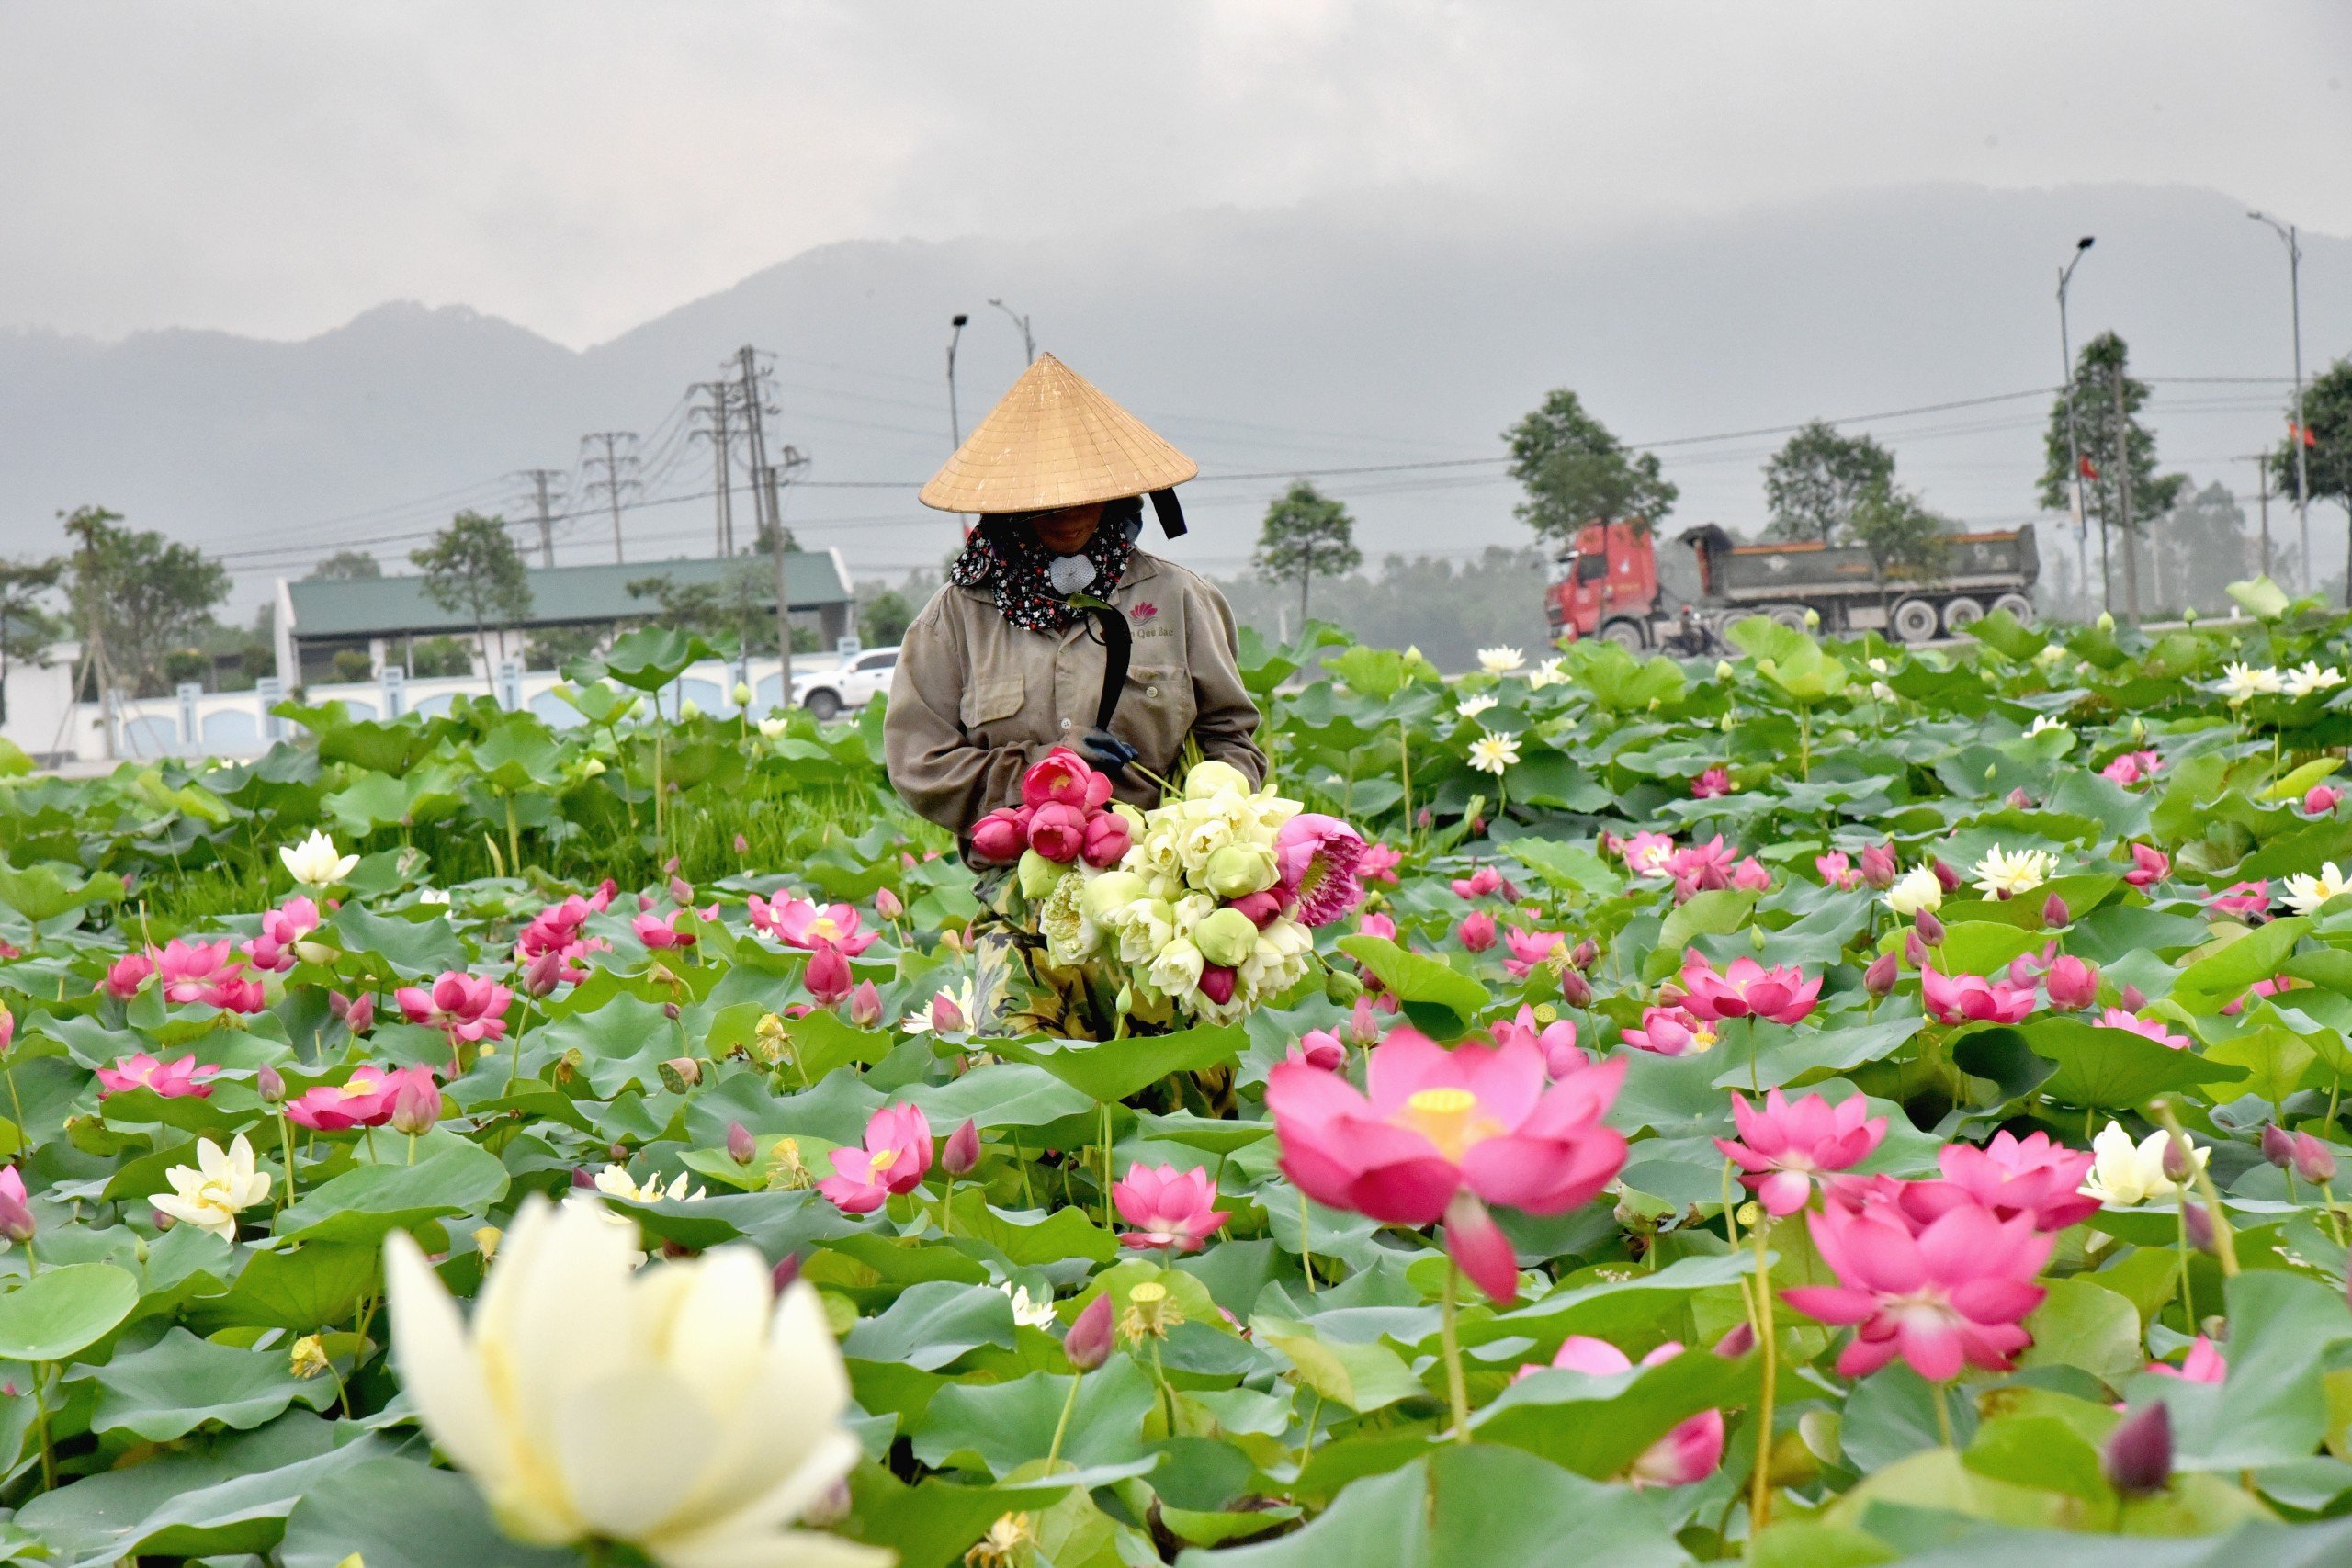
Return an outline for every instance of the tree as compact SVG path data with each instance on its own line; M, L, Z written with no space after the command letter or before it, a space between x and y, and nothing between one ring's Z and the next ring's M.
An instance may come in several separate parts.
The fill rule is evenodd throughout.
M1928 509L1916 494L1883 481L1869 488L1858 498L1848 525L1856 541L1865 548L1881 581L1922 581L1940 575L1946 559L1948 522Z
M1586 412L1574 391L1559 388L1547 395L1543 404L1504 434L1511 454L1510 474L1525 488L1529 499L1514 511L1542 538L1565 543L1587 524L1635 520L1651 528L1669 514L1679 489L1663 479L1655 455L1631 453L1598 421Z
M487 683L495 695L495 678L485 633L490 624L506 625L528 615L532 598L525 566L502 517L460 511L430 547L412 552L410 559L424 571L425 593L447 613L466 615L472 623Z
M140 694L162 694L167 688L166 654L188 648L209 625L211 609L226 598L232 582L225 568L193 547L170 540L160 533L120 528L121 515L97 507L82 507L64 517L63 529L74 542L72 596L75 622L91 658L104 662L108 681L126 676Z
M900 643L917 610L896 588L885 588L859 604L858 615L862 635L870 638L874 646L884 647Z
M1803 426L1767 464L1763 475L1770 518L1765 536L1775 539L1832 543L1843 536L1863 498L1894 483L1894 457L1870 435L1848 436L1826 422L1815 420Z
M1362 556L1352 541L1353 520L1343 503L1322 495L1311 482L1300 479L1270 505L1263 521L1252 568L1268 582L1298 581L1301 625L1307 615L1311 581L1317 576L1341 576L1361 565Z
M625 587L630 598L653 600L657 607L648 622L713 638L731 637L741 649L754 653L773 652L776 637L773 615L775 594L769 565L750 557L729 564L717 582L681 584L666 573L629 581Z
M311 580L373 580L382 577L381 567L370 551L364 549L342 549L320 559L308 575Z
M2329 501L2347 511L2347 523L2352 523L2352 356L2339 360L2305 386L2303 400L2304 422L2312 437L2303 453L2310 499ZM2271 455L2271 488L2275 495L2296 496L2297 468L2291 435ZM2352 574L2347 574L2346 603L2352 604ZM2287 415L2292 423L2292 403Z
M2159 611L2193 607L2201 612L2226 609L2230 604L2225 586L2256 570L2255 542L2246 532L2245 513L2226 485L2215 483L2186 495L2168 512L2150 524L2147 550L2154 570L2154 604Z
M2138 412L2150 394L2146 384L2129 376L2126 342L2110 331L2089 341L2078 355L2073 380L2074 435L2086 470L2081 476L2086 516L2095 515L2104 531L2124 527L2123 480L2128 473L2131 526L2121 544L2127 582L2137 588L2137 541L2152 520L2172 509L2188 480L2185 474L2157 476L2155 435L2138 421ZM2063 511L2070 506L2070 480L2075 472L2070 448L2066 392L2055 399L2045 436L2045 468L2037 496L2043 506ZM2120 386L2122 417L2117 416Z
M12 660L44 668L49 649L65 630L65 624L45 607L42 598L61 583L67 563L60 557L43 560L15 561L0 558L0 725L6 722L6 680Z

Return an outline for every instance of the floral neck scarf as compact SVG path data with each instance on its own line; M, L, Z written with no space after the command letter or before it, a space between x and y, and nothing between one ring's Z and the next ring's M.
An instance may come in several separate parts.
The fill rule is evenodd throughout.
M950 567L949 579L956 586L990 592L998 609L1013 626L1058 635L1081 615L1053 585L1048 574L1055 558L1032 529L1012 519L983 520ZM1097 597L1107 596L1118 584L1132 558L1135 547L1132 530L1107 516L1080 552L1094 567L1094 578L1083 591Z

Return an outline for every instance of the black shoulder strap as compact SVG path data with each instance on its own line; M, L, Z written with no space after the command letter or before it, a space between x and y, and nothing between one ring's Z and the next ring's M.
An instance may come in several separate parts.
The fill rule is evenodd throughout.
M1111 604L1091 593L1071 594L1067 602L1090 613L1097 625L1105 651L1105 671L1097 706L1095 728L1107 730L1123 694L1130 667L1132 649L1132 632L1125 615Z
M1187 526L1179 500L1171 488L1151 491L1149 496L1155 513L1162 527L1164 535L1170 539L1185 535Z

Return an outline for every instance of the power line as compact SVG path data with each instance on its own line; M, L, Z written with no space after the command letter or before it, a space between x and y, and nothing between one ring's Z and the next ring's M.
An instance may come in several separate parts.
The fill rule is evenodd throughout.
M584 491L592 496L601 491L609 504L616 564L624 561L621 504L624 494L641 491L639 481L633 476L639 466L637 433L629 431L594 432L582 438L582 467L591 469L601 466L605 477L585 482ZM601 454L591 450L592 444L602 446Z

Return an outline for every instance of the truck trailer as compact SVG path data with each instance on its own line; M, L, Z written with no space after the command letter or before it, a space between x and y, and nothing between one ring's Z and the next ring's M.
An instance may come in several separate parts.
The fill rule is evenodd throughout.
M1712 628L1755 613L1799 628L1811 610L1828 632L1880 631L1893 640L1917 643L1960 633L1996 608L2030 624L2035 613L2030 592L2040 570L2033 529L1946 535L1944 569L1931 579L1882 575L1863 547L1807 542L1744 544L1713 523L1679 535L1679 549L1661 562L1647 525L1633 521L1589 524L1556 555L1546 597L1547 621L1555 638L1601 637L1637 650L1657 647L1698 623Z

